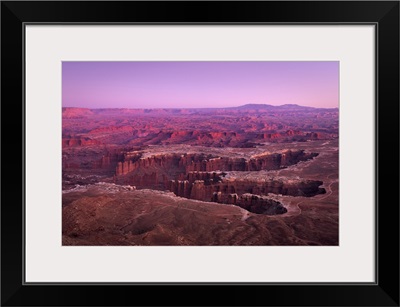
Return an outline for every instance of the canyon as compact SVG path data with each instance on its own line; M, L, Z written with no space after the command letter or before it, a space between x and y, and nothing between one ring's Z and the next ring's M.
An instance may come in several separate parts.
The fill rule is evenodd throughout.
M250 104L239 107L218 109L99 109L63 108L62 137L63 245L338 245L338 109L321 109L291 105L275 106ZM236 227L246 229L246 235L236 236ZM196 234L199 230L203 231L203 237ZM166 211L162 217L159 210ZM128 226L122 227L123 220Z

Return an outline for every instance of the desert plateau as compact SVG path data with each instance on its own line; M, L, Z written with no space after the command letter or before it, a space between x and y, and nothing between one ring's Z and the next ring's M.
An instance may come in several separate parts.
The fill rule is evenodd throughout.
M62 107L62 245L197 245L286 245L339 245L339 143L339 108L306 107L295 104L270 105L266 104L245 104L237 107L192 108L88 108Z

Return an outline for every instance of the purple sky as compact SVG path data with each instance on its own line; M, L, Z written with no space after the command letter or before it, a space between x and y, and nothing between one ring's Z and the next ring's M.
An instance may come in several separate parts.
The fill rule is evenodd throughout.
M180 108L203 107L223 107L238 106L250 103L278 105L285 104L296 104L317 107L338 107L339 83L339 61L325 62L250 62L245 61L227 62L168 62L62 62L62 101L63 107L111 108Z

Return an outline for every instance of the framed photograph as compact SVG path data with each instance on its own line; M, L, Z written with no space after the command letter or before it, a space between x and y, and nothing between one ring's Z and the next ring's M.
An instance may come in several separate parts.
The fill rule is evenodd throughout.
M2 174L1 231L1 304L5 306L62 306L189 305L260 306L399 306L399 1L273 1L161 2L147 1L33 2L3 1L1 5ZM149 296L147 291L161 291L166 294ZM181 293L188 293L194 300L186 301Z

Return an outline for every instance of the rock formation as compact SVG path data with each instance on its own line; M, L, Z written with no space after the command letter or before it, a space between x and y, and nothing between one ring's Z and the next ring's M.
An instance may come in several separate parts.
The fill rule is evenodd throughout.
M144 158L138 154L134 156L130 156L124 161L118 163L116 171L116 176L125 175L136 170L152 168L173 170L186 173L191 172L233 171L249 171L272 170L283 168L297 163L300 161L306 161L317 156L317 153L307 153L302 150L293 151L289 150L280 153L268 153L251 158L247 160L243 158L215 157L210 155L202 154L181 154L155 155Z
M67 137L62 139L62 147L84 146L88 146L99 145L101 144L101 142L97 140L89 138L90 137Z
M237 205L256 213L273 214L280 214L286 212L283 206L280 206L261 195L277 194L309 197L326 192L321 188L322 182L313 180L282 180L263 178L256 180L251 180L235 178L224 179L229 172L257 172L263 170L274 170L284 168L302 161L306 161L316 157L318 153L309 153L302 150L286 150L278 153L264 153L247 159L243 158L217 157L210 154L199 153L193 154L162 154L143 157L140 152L127 153L124 161L118 162L116 169L115 183L135 185L140 188L167 189L178 196L197 200Z

